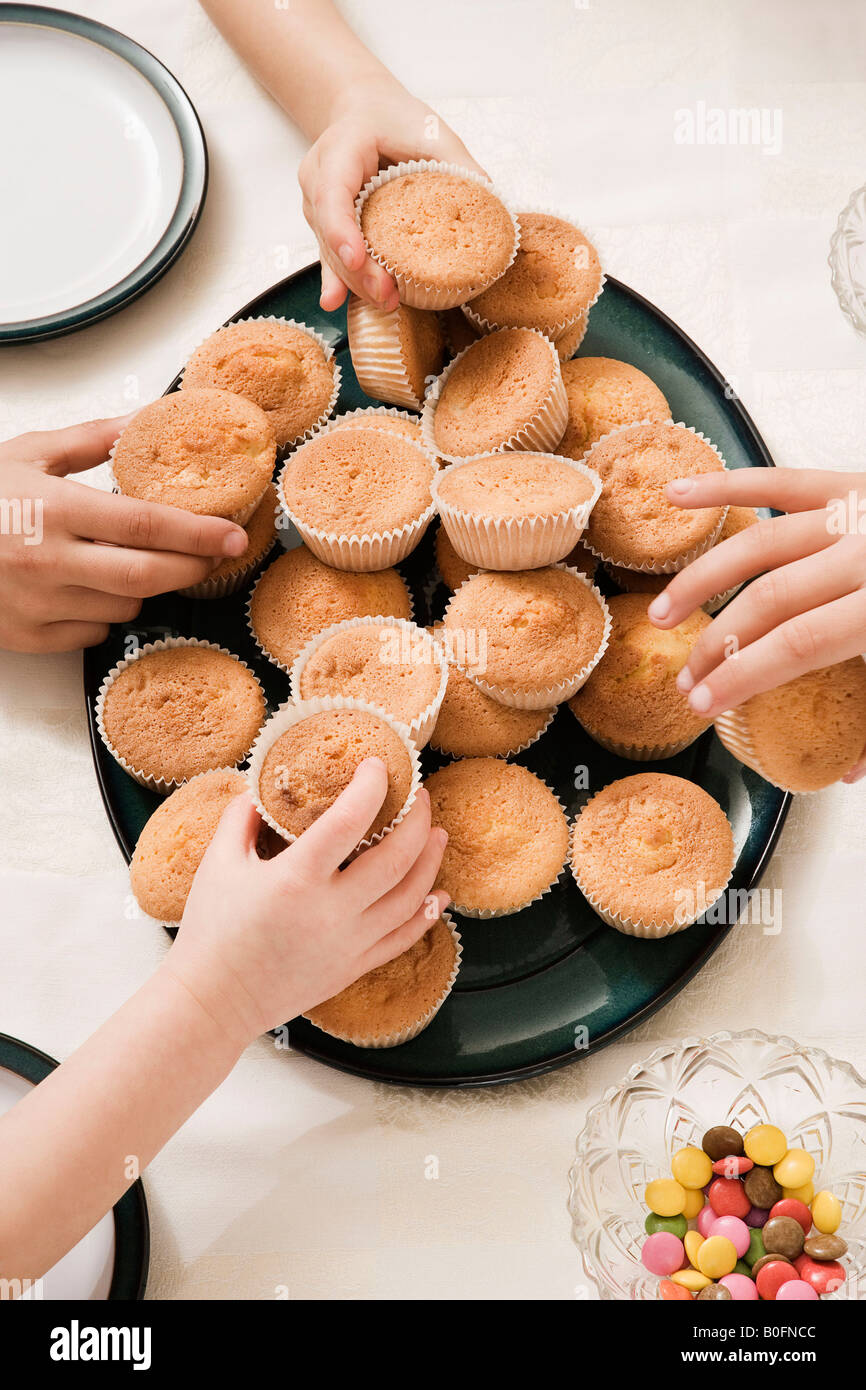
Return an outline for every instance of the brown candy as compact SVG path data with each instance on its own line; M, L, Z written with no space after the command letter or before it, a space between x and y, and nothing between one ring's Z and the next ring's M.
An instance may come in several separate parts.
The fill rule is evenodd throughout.
M777 1262L793 1264L793 1262L784 1255L777 1253L770 1253L758 1258L751 1267L751 1274L753 1279L757 1277L757 1273L766 1265L773 1262Z
M801 1223L790 1216L778 1216L767 1221L761 1230L764 1246L767 1253L781 1254L793 1262L803 1252L805 1236Z
M743 1138L737 1131L728 1126L721 1125L713 1127L706 1132L702 1141L702 1149L714 1162L730 1156L742 1156L744 1152Z
M816 1261L826 1261L837 1260L846 1254L848 1249L847 1242L837 1234L820 1234L806 1239L804 1247L805 1254Z
M768 1210L778 1201L783 1198L783 1189L776 1181L770 1168L757 1165L746 1174L744 1181L744 1190L752 1205L763 1210Z
M697 1295L697 1301L711 1301L732 1300L732 1295L728 1288L718 1283L713 1283L704 1287Z

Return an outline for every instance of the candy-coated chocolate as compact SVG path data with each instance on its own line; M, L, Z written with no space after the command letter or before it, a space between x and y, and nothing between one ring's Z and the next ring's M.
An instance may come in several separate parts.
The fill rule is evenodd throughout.
M687 1257L690 1261L693 1267L697 1268L696 1259L697 1252L705 1237L701 1234L699 1230L689 1230L684 1237L684 1245Z
M660 1292L660 1298L664 1301L691 1301L694 1297L689 1291L680 1285L674 1283L669 1279L663 1279L660 1284L659 1288Z
M788 1149L787 1139L778 1127L766 1123L753 1126L744 1137L743 1146L746 1154L757 1165L771 1167L784 1157Z
M750 1230L743 1219L733 1216L720 1216L710 1228L709 1236L726 1236L734 1245L738 1258L743 1257L749 1248L750 1240Z
M760 1208L753 1205L745 1218L746 1224L752 1227L759 1228L763 1226L769 1217L769 1210L765 1208Z
M687 1222L684 1215L668 1217L659 1216L654 1212L650 1212L645 1219L645 1229L648 1234L654 1234L660 1231L667 1231L682 1240L687 1230Z
M647 1237L641 1251L642 1264L652 1273L665 1276L670 1275L682 1267L685 1256L683 1242L675 1236L667 1232L658 1232Z
M724 1216L728 1215L744 1218L750 1209L751 1203L747 1196L742 1183L736 1179L716 1178L711 1184L708 1195L708 1201L718 1216Z
M711 1160L703 1150L690 1145L674 1154L671 1166L673 1177L685 1189L701 1189L711 1181L713 1170Z
M688 1220L696 1218L705 1204L705 1195L703 1190L690 1190L686 1189L686 1200L682 1215Z
M776 1295L776 1301L815 1301L820 1297L814 1287L805 1281L798 1279L794 1279L783 1284L779 1289Z
M719 1216L708 1202L701 1210L697 1217L697 1230L705 1239L708 1235L711 1226Z
M702 1141L702 1147L705 1153L714 1161L725 1158L730 1155L743 1155L743 1137L735 1130L729 1126L720 1125L713 1127L706 1132Z
M713 1174L728 1178L735 1178L744 1176L754 1166L752 1160L745 1156L730 1155L722 1159L715 1161L712 1165Z
M697 1296L697 1301L709 1301L732 1300L732 1295L730 1290L720 1283L709 1283Z
M743 1257L750 1269L754 1266L755 1262L766 1254L761 1231L760 1229L752 1229L750 1232L750 1240L748 1249Z
M699 1270L713 1280L720 1280L721 1276L729 1274L733 1271L737 1261L736 1249L731 1241L723 1236L709 1236L697 1251L697 1261Z
M750 1277L734 1272L723 1277L720 1282L730 1293L734 1301L756 1301L759 1296L757 1287Z
M815 1169L815 1161L811 1154L801 1148L791 1148L773 1167L773 1175L782 1188L788 1187L793 1188L800 1187L812 1179Z
M792 1199L802 1201L805 1205L810 1205L815 1195L813 1182L809 1181L804 1186L796 1188L783 1188L783 1197L787 1199Z
M834 1233L841 1223L842 1215L841 1203L830 1190L823 1189L816 1194L811 1205L812 1218L815 1226L821 1233L828 1234Z
M734 1273L742 1275L751 1279L752 1275L749 1265L742 1259L738 1259L733 1272Z
M673 1179L657 1179L648 1184L645 1191L645 1199L652 1212L664 1217L676 1216L682 1213L685 1203L685 1190L682 1185Z
M805 1236L809 1236L812 1226L812 1213L807 1205L795 1199L784 1198L773 1205L770 1211L770 1218L785 1216L794 1219L802 1226Z
M847 1242L836 1234L828 1233L807 1238L804 1248L804 1253L812 1259L818 1261L837 1260L846 1254L848 1249Z
M781 1254L793 1261L804 1251L805 1234L800 1222L789 1216L771 1217L762 1229L762 1236L766 1252Z
M763 1265L756 1277L756 1283L757 1291L761 1299L769 1301L775 1300L779 1290L783 1284L798 1278L798 1271L787 1261L776 1260Z
M793 1262L780 1255L775 1254L766 1254L758 1258L751 1267L752 1278L756 1278L761 1269L766 1265L770 1263L786 1263L793 1266Z
M763 1166L755 1165L745 1176L743 1180L743 1187L750 1204L763 1209L770 1209L775 1203L783 1198L783 1191L780 1185L776 1181L770 1168Z
M687 1288L693 1292L698 1292L713 1281L695 1268L677 1271L671 1275L672 1281L683 1287Z
M835 1291L844 1283L846 1275L844 1267L837 1261L818 1262L803 1254L794 1261L795 1272L801 1279L814 1287L819 1296Z

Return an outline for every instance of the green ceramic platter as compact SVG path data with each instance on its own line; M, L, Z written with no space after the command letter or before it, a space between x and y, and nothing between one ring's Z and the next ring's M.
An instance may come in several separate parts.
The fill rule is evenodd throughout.
M730 927L700 923L663 941L647 942L623 936L597 919L572 881L564 877L546 897L520 914L487 922L457 918L464 945L463 966L454 991L429 1028L411 1042L391 1050L363 1050L332 1039L301 1018L290 1023L291 1046L330 1065L381 1081L427 1085L480 1085L527 1077L573 1061L627 1032L673 997L709 960ZM650 374L671 402L674 418L697 428L714 441L731 467L773 466L752 421L711 363L671 321L623 284L608 279L580 353L628 360ZM721 802L733 825L737 852L732 888L755 888L779 836L790 799L731 758L711 730L688 750L659 766L697 782ZM262 677L272 708L288 697L288 677L259 658L244 623L246 592L214 604L168 595L147 602L132 630L142 642L172 633L218 641L241 656ZM116 628L104 645L85 653L85 686L95 765L108 814L123 853L128 860L141 829L159 801L121 771L99 741L93 722L93 703L103 675L123 654L124 628ZM519 758L552 786L572 814L588 795L575 790L575 767L586 765L592 791L639 768L595 746L564 706L543 738ZM335 347L343 370L342 411L371 403L360 390L350 363L343 312L328 317L318 306L318 268L311 265L241 309L236 318L263 313L295 318L320 330ZM425 623L440 617L449 596L435 572L431 531L402 569L414 595L416 620ZM443 760L425 749L425 771L432 771Z

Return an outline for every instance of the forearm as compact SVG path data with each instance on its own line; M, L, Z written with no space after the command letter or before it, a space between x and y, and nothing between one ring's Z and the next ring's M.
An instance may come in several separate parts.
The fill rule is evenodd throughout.
M355 35L330 0L288 0L287 8L278 8L272 0L200 0L204 8L230 44L253 73L312 142L335 119L347 94L365 84L391 85L395 90L403 90L395 78Z
M187 1118L232 1070L240 1051L172 974L163 969L157 972L124 1006L58 1069L0 1120L0 1278L37 1279L98 1222Z

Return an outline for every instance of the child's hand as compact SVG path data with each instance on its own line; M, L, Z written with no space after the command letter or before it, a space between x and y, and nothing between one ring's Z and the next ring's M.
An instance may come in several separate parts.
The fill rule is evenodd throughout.
M220 557L242 554L248 542L243 529L226 521L106 493L65 478L66 474L85 470L104 462L127 418L95 421L61 430L26 434L0 445L0 648L32 652L72 650L104 641L110 623L134 620L145 597L193 584L207 577Z
M256 856L256 839L262 820L246 795L232 799L195 877L178 936L163 966L193 995L224 1032L241 1046L339 992L362 975L409 949L441 914L449 899L442 891L431 892L447 840L444 830L431 829L429 795L422 789L412 810L394 831L340 870L381 806L388 785L384 763L374 758L365 760L342 795L293 844L268 861Z
M365 254L363 238L355 220L354 202L360 189L382 166L415 158L443 160L483 173L454 132L428 107L389 78L355 85L341 101L336 117L313 144L299 168L299 179L304 197L304 213L319 242L322 273L321 307L330 312L342 305L348 289L371 304L390 312L399 302L395 284L385 270Z
M756 575L762 575L727 606L702 635L677 681L694 711L713 717L811 670L842 662L866 651L866 474L761 468L737 470L678 480L667 486L668 500L684 507L738 505L770 507L790 514L758 523L704 554L675 577L649 608L650 619L660 628L672 628L710 598ZM866 770L865 763L844 780L854 780Z

